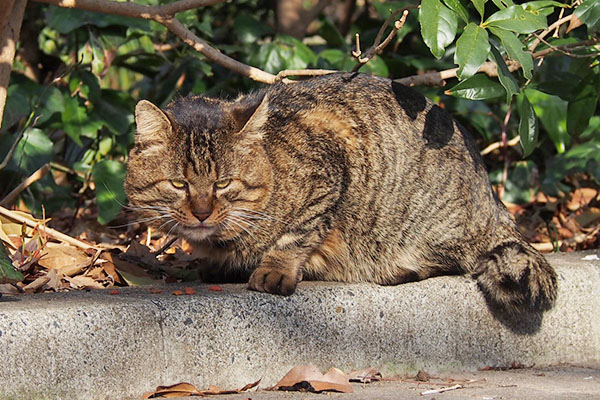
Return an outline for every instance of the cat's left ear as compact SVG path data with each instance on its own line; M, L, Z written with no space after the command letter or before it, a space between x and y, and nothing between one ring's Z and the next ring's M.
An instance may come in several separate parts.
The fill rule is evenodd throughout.
M237 133L252 138L260 139L262 137L264 125L268 117L268 111L269 105L268 96L264 94L242 98L232 104L231 108L231 112L237 127Z
M170 136L172 129L171 122L162 110L147 100L142 100L137 103L135 110L135 119L137 128L136 143L166 142Z

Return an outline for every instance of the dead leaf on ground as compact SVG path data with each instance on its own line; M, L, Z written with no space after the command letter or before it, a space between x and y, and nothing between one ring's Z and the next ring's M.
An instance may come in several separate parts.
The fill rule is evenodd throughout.
M155 284L157 279L154 279L147 273L145 269L132 262L120 258L117 249L112 251L103 252L102 258L112 263L117 271L130 286L147 285Z
M59 270L68 276L72 276L78 274L87 266L91 263L92 258L80 249L66 244L47 243L43 250L40 258L38 264L47 269L55 269Z
M348 373L348 378L350 382L369 383L380 380L382 378L382 374L377 369L371 368L367 368L365 369L356 371L352 371Z
M209 386L208 390L199 390L192 384L184 382L168 386L158 386L154 392L148 392L143 395L142 399L157 398L172 398L176 397L199 396L234 394L248 390L255 387L260 383L260 378L258 381L245 385L243 388L230 390L225 390L213 385Z
M272 389L283 390L309 391L313 392L332 391L347 393L352 393L353 389L348 379L348 375L336 368L331 368L323 375L315 365L301 365L291 369Z

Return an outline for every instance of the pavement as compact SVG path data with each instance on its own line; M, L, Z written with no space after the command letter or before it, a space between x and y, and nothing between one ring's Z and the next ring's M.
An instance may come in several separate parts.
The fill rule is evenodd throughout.
M347 371L375 367L386 377L410 377L422 370L441 379L435 383L410 383L411 379L356 386L353 394L329 394L339 399L410 399L414 398L459 399L600 399L600 255L598 251L547 256L558 272L559 294L556 306L547 313L512 319L490 312L474 281L464 276L441 277L390 287L365 284L302 282L294 296L282 297L248 291L244 285L221 285L222 291L211 291L209 285L194 284L195 294L176 296L171 293L183 285L161 285L161 294L147 288L121 288L118 295L108 290L0 297L0 399L137 399L157 386L188 382L203 390L212 384L224 388L239 388L262 377L260 388L272 386L294 366L312 363L324 371L332 367ZM316 399L317 394L261 391L217 398L222 399ZM462 380L462 388L432 395L419 395L423 391ZM517 366L534 368L498 370Z

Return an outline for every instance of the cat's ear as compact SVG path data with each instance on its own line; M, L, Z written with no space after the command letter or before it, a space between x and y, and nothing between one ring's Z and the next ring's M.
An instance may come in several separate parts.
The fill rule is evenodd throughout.
M254 138L258 139L262 137L263 127L268 117L268 103L269 103L267 95L263 94L259 95L255 95L243 98L232 104L231 112L237 127L238 134L242 134L250 138Z
M135 110L135 118L137 130L136 137L136 143L141 143L160 142L167 141L170 136L172 130L172 126L170 121L164 112L159 108L147 100L142 100L137 103Z

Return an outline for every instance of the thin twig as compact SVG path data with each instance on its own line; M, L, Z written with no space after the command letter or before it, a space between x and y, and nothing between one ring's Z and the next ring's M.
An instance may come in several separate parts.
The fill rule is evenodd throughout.
M539 44L541 41L541 39L545 38L552 30L557 29L561 25L567 22L571 21L572 18L574 14L570 14L569 16L561 18L556 21L538 35L536 35L536 40L533 41L529 47L529 51L533 52Z
M486 155L498 149L503 146L503 142L502 141L498 141L498 142L493 143L488 146L479 153L483 156ZM516 136L510 140L506 142L506 145L511 147L516 145L521 142L520 141L520 136Z
M42 232L57 239L68 243L80 248L85 249L95 249L95 247L58 231L40 224L39 222L26 218L4 207L0 206L0 215L4 216L10 219L26 225L33 228L38 228Z
M559 52L573 58L585 58L594 57L598 54L594 53L590 54L575 54L561 48L553 45L544 39L540 36L534 34L541 42L549 47L552 51L553 52Z
M285 78L295 76L321 76L339 72L335 70L315 69L305 69L303 70L284 70L279 72L275 78L275 82L282 81L289 83L294 81L283 79Z
M37 170L16 187L7 195L0 202L0 206L7 207L13 203L20 193L32 184L37 181L44 177L51 169L50 164L45 164Z
M356 35L356 45L357 49L351 53L356 57L358 62L353 69L352 72L356 72L373 57L377 54L380 54L386 46L390 43L397 33L403 27L409 12L407 8L394 11L386 20L380 29L375 39L373 44L366 53L364 57L361 57L360 42L358 32ZM391 31L382 43L381 40L383 34L389 25L400 13L402 13L402 17L394 22L394 25Z
M437 389L428 390L420 393L420 395L426 395L437 394L442 393L448 391L459 389L465 387L462 385L458 384L453 386Z
M398 79L394 81L409 86L445 86L445 80L457 77L458 68L454 68L446 70L430 72L418 75L414 75ZM556 46L555 49L545 49L532 54L534 59L541 58L558 50L566 50L595 45L600 41L600 39L592 39L560 46ZM497 67L495 62L485 61L478 71L486 74L491 77L497 77ZM507 60L507 66L511 72L516 70L521 67L519 63L513 60Z

